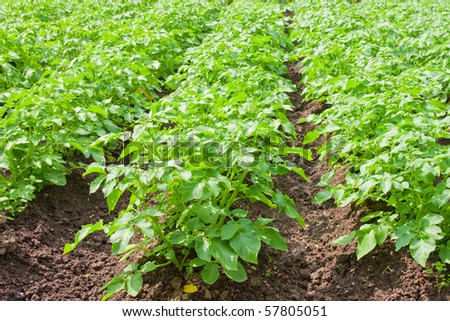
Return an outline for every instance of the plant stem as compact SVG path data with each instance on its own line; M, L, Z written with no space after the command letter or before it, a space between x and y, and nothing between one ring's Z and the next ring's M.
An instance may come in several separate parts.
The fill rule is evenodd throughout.
M158 219L157 218L152 216L151 219L156 232L167 246L170 252L171 257L170 258L176 267L181 270L181 265L179 261L176 256L175 252L170 242L167 238L163 233L159 225Z
M155 265L158 267L156 268L167 266L171 264L173 262L171 261L167 261L167 262L161 264Z
M248 170L244 170L239 178L238 184L235 188L230 198L229 198L225 208L226 209L228 210L234 202L234 201L238 194L241 186L248 173ZM219 221L219 227L223 226L226 216L222 216Z
M157 234L161 238L168 248L170 252L171 257L170 258L171 260L180 271L182 267L179 261L176 256L176 254L170 242L164 234L160 227L159 222L157 217L151 216L150 217L151 221L152 219L154 229ZM144 209L147 210L148 206L145 200L143 200Z
M227 197L229 193L229 191L228 191L223 194L220 204L220 207L223 208L227 199ZM233 168L229 170L231 171L229 178L230 182L231 182L234 177L236 173L234 166Z

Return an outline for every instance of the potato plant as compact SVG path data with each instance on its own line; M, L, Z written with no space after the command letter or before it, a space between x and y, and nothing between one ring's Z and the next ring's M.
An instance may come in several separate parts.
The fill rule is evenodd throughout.
M341 207L351 203L361 204L369 200L383 204L383 209L367 213L361 220L361 226L351 233L336 240L337 244L346 244L357 239L357 257L361 258L390 237L396 244L396 251L407 246L413 258L424 267L431 253L436 252L444 263L450 263L450 127L450 55L449 10L447 1L426 1L419 4L412 1L392 2L365 1L353 5L345 1L298 1L290 8L296 13L291 30L291 40L299 44L290 59L300 60L305 88L303 93L307 99L324 101L333 106L320 114L299 121L310 121L318 126L306 136L304 144L308 145L323 134L329 139L319 150L322 157L329 156L329 162L335 169L322 177L320 185L327 188L316 196L315 202L321 203L331 198ZM329 185L338 168L346 167L345 183Z
M235 1L222 11L211 33L203 40L202 45L187 50L185 63L167 83L177 90L147 108L151 111L134 128L120 158L128 158L128 164L104 166L100 163L90 165L85 174L99 173L91 186L94 191L100 187L107 198L109 209L113 210L122 194L126 192L130 195L129 205L109 225L102 222L85 226L77 235L73 244L66 245L65 252L70 251L87 235L97 230L104 230L111 239L113 253L123 255L123 259L137 255L140 259L129 264L122 274L117 276L106 285L105 299L125 288L130 295L137 295L142 284L142 274L171 263L186 274L198 268L204 283L214 284L222 272L234 281L241 282L247 279L245 263L257 264L262 242L277 250L287 250L287 244L277 229L270 225L275 218L268 215L256 218L250 217L247 210L238 206L238 200L258 201L287 215L303 225L303 220L296 210L292 199L275 188L272 176L295 171L306 180L304 172L294 164L283 160L283 156L294 153L311 160L311 153L301 148L291 148L284 142L296 137L295 129L284 113L291 108L286 92L294 90L292 84L281 76L287 72L284 62L292 45L284 31L284 12L277 4L254 1Z

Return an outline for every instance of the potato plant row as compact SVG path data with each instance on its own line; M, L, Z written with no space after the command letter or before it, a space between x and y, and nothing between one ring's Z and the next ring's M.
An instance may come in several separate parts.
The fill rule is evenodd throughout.
M64 185L69 171L66 161L76 153L81 153L86 157L102 162L109 156L91 143L108 133L120 133L125 128L133 127L135 120L145 114L148 101L157 101L161 93L170 89L164 87L165 79L174 73L183 62L185 49L198 45L211 28L210 24L215 21L222 5L219 1L121 1L108 2L93 0L81 4L76 1L63 2L43 1L36 5L27 1L17 2L13 5L3 4L0 8L0 213L13 212L23 208L27 202L33 199L37 190L48 184ZM109 146L111 150L117 150L118 146Z
M92 190L102 189L111 212L124 192L130 197L128 206L110 223L99 222L87 225L76 235L74 243L66 245L65 252L72 251L85 236L98 230L104 230L110 238L113 254L122 255L122 260L131 259L131 263L105 286L105 299L124 289L131 295L137 295L143 283L142 275L172 263L181 271L188 274L197 268L206 284L214 284L222 273L238 283L247 280L246 264L257 264L262 242L277 250L287 250L287 244L277 229L271 225L275 217L264 215L251 218L242 201L260 202L285 214L303 225L303 220L296 210L292 199L275 188L272 176L294 171L306 179L302 169L282 158L286 155L295 153L311 161L311 153L301 148L291 148L285 142L296 138L295 126L286 118L286 111L292 109L286 93L295 89L290 81L282 77L288 72L284 62L292 45L285 33L285 17L283 9L279 5L265 1L235 1L223 11L211 32L200 45L187 50L185 63L169 81L176 91L148 106L149 112L134 128L120 157L124 163L105 166L100 163L91 163L85 174L98 173L91 186ZM98 142L107 144L118 137L109 136Z
M447 1L426 1L418 3L413 1L392 2L365 1L353 5L346 1L297 1L291 7L295 14L290 39L298 44L290 59L300 59L305 88L303 92L307 99L323 101L333 106L320 114L300 120L313 122L318 127L306 136L304 144L308 145L322 135L327 135L327 141L319 150L322 158L326 157L334 169L322 177L320 185L327 188L317 195L315 201L321 203L331 198L341 207L351 203L361 204L378 203L378 210L369 211L361 220L361 225L350 234L339 238L335 243L344 244L357 240L357 257L361 258L389 238L395 241L397 250L406 247L417 262L423 266L434 251L444 263L450 263L450 66L450 13ZM337 185L329 185L337 170L346 170L345 181Z

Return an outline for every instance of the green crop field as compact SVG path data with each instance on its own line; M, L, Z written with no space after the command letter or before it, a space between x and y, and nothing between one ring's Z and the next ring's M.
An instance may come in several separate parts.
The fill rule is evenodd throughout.
M70 257L91 233L103 231L111 243L111 254L119 256L126 267L101 288L103 300L125 290L130 297L139 295L146 276L172 264L183 276L198 273L205 284L212 285L223 275L236 282L246 282L249 267L258 264L262 248L290 251L285 235L276 226L278 216L286 216L303 230L312 224L302 213L302 200L281 191L276 182L292 172L295 184L313 184L320 187L308 207L333 202L336 207L354 206L366 209L351 232L331 241L341 246L355 241L358 261L386 242L393 242L396 251L406 248L419 266L436 276L436 285L445 288L450 282L446 269L450 263L450 6L444 1L293 1L202 0L184 1L104 0L48 1L2 1L0 11L0 216L13 221L49 186L66 186L69 174L82 169L90 184L90 193L102 192L107 209L104 219L85 224L60 251ZM327 108L306 117L292 118L294 107L291 96L298 93L304 101L321 103ZM319 181L312 181L304 169L312 161L326 164L329 168ZM257 203L277 214L251 214L247 204ZM298 82L288 78L291 65L301 74ZM311 130L300 136L297 128L304 126ZM337 184L336 173L344 175Z

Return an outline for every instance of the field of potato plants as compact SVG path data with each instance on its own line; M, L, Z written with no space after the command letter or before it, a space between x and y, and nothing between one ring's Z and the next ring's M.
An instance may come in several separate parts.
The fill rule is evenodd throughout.
M6 1L0 5L0 300L450 300L450 7L445 0L415 1L343 1L156 0Z

